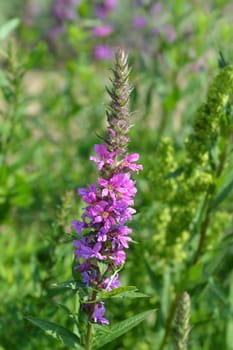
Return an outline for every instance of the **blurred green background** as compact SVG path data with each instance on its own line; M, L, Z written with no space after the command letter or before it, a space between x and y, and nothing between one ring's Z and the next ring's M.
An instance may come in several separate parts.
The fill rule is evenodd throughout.
M159 348L175 287L182 278L190 251L185 245L189 222L180 230L180 223L173 223L175 232L173 238L167 234L168 227L173 221L168 212L169 196L173 183L164 182L165 175L175 171L185 158L184 141L190 131L195 111L203 101L209 81L217 74L220 50L228 62L232 62L233 22L233 4L231 0L207 1L136 1L132 0L116 1L0 0L0 130L1 138L0 161L0 293L0 350L30 350L67 349L62 344L50 338L24 319L28 315L53 320L68 328L71 322L59 305L63 303L72 308L73 299L68 292L53 290L52 283L72 279L73 245L67 239L71 220L79 218L83 204L76 195L76 189L96 181L96 170L89 160L94 144L99 142L97 134L102 135L106 126L105 109L108 99L105 89L111 75L115 49L120 45L128 52L131 69L132 94L131 105L133 111L130 150L139 153L144 170L137 178L138 188L136 203L137 214L132 224L134 244L129 248L126 266L121 276L122 284L136 285L141 292L148 293L151 298L134 301L107 302L108 316L112 323L131 316L142 310L155 307L158 314L105 348L114 349L155 350ZM232 241L220 251L211 255L211 272L201 277L198 270L191 271L192 325L189 350L233 349L233 306ZM222 205L211 223L210 246L220 241L218 232L232 234L232 194ZM223 182L231 179L231 160ZM174 342L171 336L166 349L174 349ZM5 24L17 17L19 24L11 21L12 31Z

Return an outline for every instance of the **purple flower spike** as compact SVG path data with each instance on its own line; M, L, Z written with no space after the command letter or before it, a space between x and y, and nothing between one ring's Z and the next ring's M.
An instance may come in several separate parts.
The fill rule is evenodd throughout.
M99 174L97 184L92 184L85 188L78 188L78 194L87 205L83 209L82 220L72 220L72 227L77 233L77 239L73 241L75 258L77 264L76 268L81 274L81 280L86 288L91 288L97 293L102 290L109 291L120 286L117 271L124 265L126 258L126 250L133 239L129 236L133 230L127 227L127 222L132 220L133 216L136 212L133 207L136 193L136 181L131 178L131 173L141 171L143 166L137 163L139 157L138 153L128 154L127 149L129 140L128 135L130 124L129 98L130 90L128 79L129 70L127 63L127 57L121 49L116 53L116 64L113 72L114 76L112 89L108 91L112 99L107 109L108 128L106 136L104 137L105 143L94 145L96 155L89 158L96 163ZM83 309L89 314L89 321L105 324L110 323L104 317L105 309L103 301L95 304L84 304ZM95 300L96 294L88 300Z

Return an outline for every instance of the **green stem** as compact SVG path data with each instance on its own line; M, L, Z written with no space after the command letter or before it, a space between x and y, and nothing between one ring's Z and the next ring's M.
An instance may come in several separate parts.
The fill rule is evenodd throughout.
M90 350L91 349L92 335L92 324L91 322L95 307L95 303L91 304L91 309L89 315L89 320L87 330L86 346L86 350ZM94 291L89 301L94 301L96 299L97 293L98 292Z
M86 349L89 350L90 350L91 346L92 336L92 323L89 321L88 325L87 334Z
M209 226L211 219L212 206L213 204L214 196L216 189L215 187L215 189L210 195L207 204L207 208L204 220L201 227L199 241L197 249L193 259L192 265L194 265L198 262L203 250L206 238L207 230ZM224 148L220 156L219 163L218 167L216 171L216 178L220 177L222 173L223 172L227 157L227 151L229 142L232 136L230 133L225 143Z
M165 331L162 342L159 348L159 350L163 350L166 345L167 341L171 331L172 324L175 314L178 303L180 298L180 294L178 294L176 295L171 307L169 316L166 323L165 330Z
M210 223L211 218L211 214L213 201L213 194L209 199L207 203L207 208L205 217L201 227L200 233L200 237L197 249L192 262L192 265L195 265L198 261L200 257L203 250L204 245L208 228Z

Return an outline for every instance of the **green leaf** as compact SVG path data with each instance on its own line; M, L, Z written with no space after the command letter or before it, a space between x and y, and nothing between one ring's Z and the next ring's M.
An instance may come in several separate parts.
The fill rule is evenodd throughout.
M0 87L5 87L9 85L8 81L4 72L1 68L0 71Z
M153 309L138 314L126 320L120 322L110 327L103 326L103 327L108 329L108 333L104 332L104 334L97 334L93 341L93 344L91 349L98 349L122 335L129 331L130 330L135 327L148 317L151 313L155 311L155 309Z
M100 272L100 275L104 275L107 270L108 266L106 265L107 264L100 261L97 261L97 265Z
M212 210L216 210L217 208L224 199L229 195L233 188L233 179L231 182L227 184L217 196L214 201L212 208Z
M218 283L217 279L212 276L213 277L210 277L208 282L208 287L214 295L215 296L218 298L227 309L230 309L228 300L225 291L220 283Z
M184 290L189 290L203 283L203 261L199 261L198 263L192 266L191 267L189 270L184 272L183 276L179 285L178 288L179 293L180 293Z
M151 267L151 263L149 262L149 258L146 258L146 256L144 261L147 273L150 279L150 283L152 287L155 291L159 291L160 287L160 285L159 285L157 276Z
M127 287L122 287L116 288L109 292L102 291L98 293L98 295L96 299L88 302L89 301L82 301L82 303L89 304L97 303L97 302L105 300L111 298L145 298L149 297L149 296L143 293L138 292L138 290L136 287L132 286L125 286Z
M161 311L164 318L165 320L168 316L168 315L170 307L170 300L171 280L171 273L169 268L167 268L164 273L163 276L163 287L161 295Z
M120 287L116 288L109 292L102 292L98 294L98 298L100 295L101 300L111 298L136 298L149 297L148 295L141 293L139 293L137 288L133 286L127 286L125 287Z
M145 101L145 111L144 116L147 117L148 117L149 114L151 109L153 97L154 87L155 89L154 83L153 81L150 85L146 94Z
M60 303L56 303L56 306L65 312L68 316L73 315L70 309L66 306Z
M84 286L82 285L84 284L81 284L77 281L73 280L69 280L67 281L54 283L53 282L52 287L57 288L59 288L64 287L69 289L76 290Z
M175 178L179 176L183 173L184 169L183 167L179 167L179 168L172 172L167 174L165 177L165 179L168 179Z
M78 337L75 334L68 330L63 327L56 324L48 321L35 318L30 316L31 317L26 317L27 320L43 330L49 335L56 339L61 341L67 346L74 349L80 350L84 349L80 346Z
M5 23L4 25L0 27L0 40L5 40L12 31L19 25L20 21L18 18L14 18Z
M233 350L233 319L231 316L228 321L226 331L226 337L227 349L232 350ZM229 300L230 304L230 310L233 310L233 272L231 272L229 280L230 282Z

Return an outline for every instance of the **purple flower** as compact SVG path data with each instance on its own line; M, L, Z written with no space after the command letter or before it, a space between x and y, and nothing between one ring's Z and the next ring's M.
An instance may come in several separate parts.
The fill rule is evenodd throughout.
M128 237L128 235L133 231L126 226L121 226L123 227L118 227L114 232L113 238L112 241L112 249L115 249L117 246L123 248L128 248L128 242L132 241L131 237Z
M104 4L108 10L112 10L115 9L118 3L118 0L105 0Z
M90 284L95 282L96 281L98 272L95 266L88 261L86 260L78 266L74 268L77 269L82 273L82 280L81 280L85 285L86 288L89 288Z
M162 4L158 2L158 3L153 4L150 10L150 13L153 14L159 14L157 13L161 12L162 8Z
M113 253L115 254L111 256L111 258L114 262L115 267L116 266L123 265L125 263L126 255L124 251L123 250L119 250Z
M106 258L99 253L101 249L101 243L96 243L93 248L90 247L90 243L88 240L84 239L80 240L82 241L78 241L74 240L73 243L76 248L77 248L74 252L76 256L77 261L78 260L81 258L83 258L87 260L92 258L95 257L100 260L104 260L102 259Z
M56 23L55 24L53 28L51 30L49 34L50 39L55 42L60 35L65 32L67 22L74 21L76 18L76 7L80 0L54 0L52 10L52 14Z
M78 190L78 194L81 196L83 201L89 204L92 204L96 202L97 198L96 190L97 186L98 185L92 184L94 185L89 185L88 189L83 188L79 188Z
M147 23L146 19L142 16L138 16L134 18L133 23L134 27L138 29L141 29L145 27Z
M141 0L134 0L134 5L137 7L142 7L143 5L143 1Z
M111 290L119 287L120 286L120 282L118 278L118 274L116 274L112 276L105 279L102 284L101 286L104 290L108 291L112 291Z
M156 35L160 35L161 34L161 30L157 27L155 27L151 30L152 34Z
M101 223L106 230L109 230L111 226L115 224L116 223L116 219L114 213L114 207L112 206L108 206L108 202L104 201L100 201L99 204L94 207L88 207L86 216L90 218L91 219L93 224L99 224Z
M127 154L123 162L122 163L122 167L136 172L137 174L138 172L138 171L143 169L142 165L140 164L131 164L139 160L139 155L137 153L129 155Z
M109 321L105 318L102 316L105 314L105 310L104 303L102 302L98 302L100 303L95 304L95 307L93 315L93 321L97 323L105 324L109 324Z
M75 231L79 234L81 234L82 230L84 227L84 223L78 220L74 220L71 222L72 224L71 228L75 230L77 230Z
M108 60L112 58L113 52L112 48L106 45L102 45L98 44L100 45L96 45L93 50L94 57L98 60Z
M116 7L118 3L118 0L105 0L105 1L96 5L96 14L98 18L103 20L104 19L108 16L107 15L111 13Z
M175 41L177 39L177 35L174 28L170 25L167 25L165 28L167 41L171 43Z
M94 144L94 149L99 158L91 156L90 159L91 160L92 160L98 164L98 170L101 170L105 164L110 165L114 162L114 157L116 154L116 152L109 152L105 144L101 144L101 145L96 144L95 146Z
M107 180L100 178L98 180L99 185L101 185L102 191L102 197L105 197L109 195L113 201L116 201L118 197L119 198L128 200L136 194L137 190L135 186L135 181L131 180L130 179L130 173L124 173L120 174L116 174L109 180Z
M60 22L61 21L67 21L65 20L71 21L75 19L76 18L76 14L75 5L77 5L79 1L77 0L55 0L53 7L53 14L56 19Z
M102 20L105 19L108 13L108 12L103 4L99 4L96 6L96 10L95 11L98 18Z
M103 37L107 36L111 34L113 30L113 27L110 25L103 25L101 26L95 27L93 30L93 35L97 37Z

